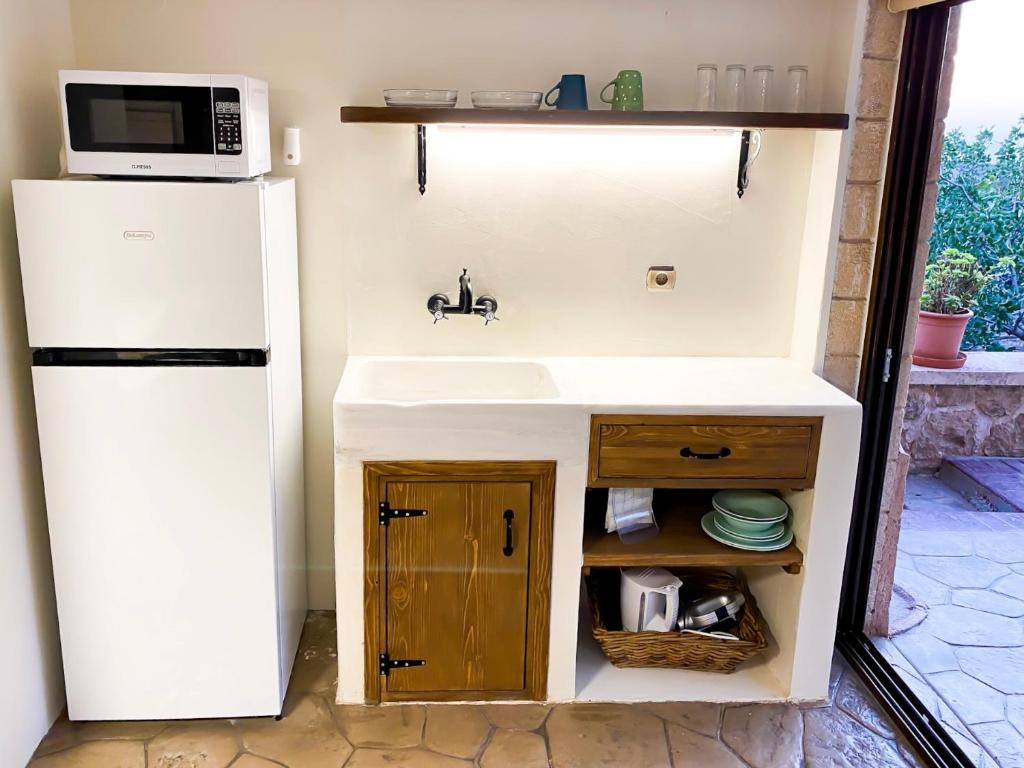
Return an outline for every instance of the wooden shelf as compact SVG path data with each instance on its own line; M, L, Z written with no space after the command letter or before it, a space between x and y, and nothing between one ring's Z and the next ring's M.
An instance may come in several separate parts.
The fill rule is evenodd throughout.
M661 532L656 538L633 544L624 544L617 534L592 529L585 532L583 544L584 567L646 566L687 567L780 566L789 573L799 573L803 563L803 554L794 542L782 550L763 552L741 550L723 545L707 536L700 527L700 518L711 506L676 501L670 504L658 504L656 499L655 512Z
M655 111L635 112L552 110L527 111L394 107L342 106L340 114L342 123L437 124L543 126L592 126L705 127L710 128L843 130L849 127L849 115L841 113L716 112L696 111Z

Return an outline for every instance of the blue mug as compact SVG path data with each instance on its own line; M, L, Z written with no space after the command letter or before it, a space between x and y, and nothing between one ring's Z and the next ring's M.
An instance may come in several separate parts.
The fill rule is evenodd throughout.
M559 81L545 96L545 103L558 109L587 110L588 108L586 85L584 75L578 74L564 74ZM551 102L551 95L558 91L557 98Z

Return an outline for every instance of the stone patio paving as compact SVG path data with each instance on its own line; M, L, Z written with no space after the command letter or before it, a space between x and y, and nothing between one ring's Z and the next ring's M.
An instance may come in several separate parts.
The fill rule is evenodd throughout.
M987 511L984 504L975 505L931 476L909 477L899 544L895 582L919 607L911 612L901 605L899 621L920 622L890 639L876 639L877 644L933 714L940 718L977 766L1024 768L1024 515Z
M268 718L179 722L71 723L61 717L40 745L30 768L347 768L596 768L799 768L903 768L920 765L852 672L839 661L833 664L830 705L800 707L784 705L724 706L709 704L462 705L338 706L333 703L336 684L335 626L333 613L314 612L308 618L281 722Z

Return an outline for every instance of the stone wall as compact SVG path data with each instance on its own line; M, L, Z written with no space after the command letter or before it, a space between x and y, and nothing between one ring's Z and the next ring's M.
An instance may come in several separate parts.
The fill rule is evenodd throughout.
M958 370L939 370L914 367L910 375L909 395L903 421L902 442L910 456L910 472L932 473L938 470L943 456L1024 456L1024 353L986 353L970 352L965 367Z
M911 458L910 469L911 473L933 473L937 471L944 456L1024 456L1024 390L1016 387L953 385L911 385L903 426L903 439Z
M869 0L862 53L860 74L853 125L853 143L847 171L835 276L832 288L823 375L826 380L852 396L856 396L858 384L884 176L905 14L892 14L887 9L886 0Z

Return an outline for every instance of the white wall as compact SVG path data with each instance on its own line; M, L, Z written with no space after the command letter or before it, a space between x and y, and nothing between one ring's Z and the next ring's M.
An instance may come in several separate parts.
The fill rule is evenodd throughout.
M599 90L622 68L640 69L644 77L645 106L649 109L695 109L696 66L700 63L718 63L720 80L728 63L748 65L771 64L776 68L776 106L781 105L787 66L798 63L810 66L809 110L815 111L822 104L841 104L822 92L824 82L837 85L826 72L830 56L830 22L836 8L857 0L722 0L716 3L705 0L564 0L501 0L481 3L475 0L340 0L344 24L335 30L347 88L343 95L359 104L381 103L380 87L459 88L465 98L472 89L513 89L548 90L563 72L586 74L591 108L605 108L598 100Z
M699 0L492 0L295 0L286 3L273 0L71 0L77 66L85 68L249 73L269 80L276 173L296 175L298 191L311 605L322 608L333 603L331 400L347 351L509 353L788 354L813 144L809 137L772 132L745 200L735 199L733 137L676 142L662 136L518 135L511 139L491 131L431 130L428 196L416 192L412 127L341 126L337 109L343 104L380 104L384 87L456 87L467 106L469 91L478 88L547 89L564 71L586 73L594 107L599 89L622 67L643 70L647 108L691 108L697 62L774 64L779 99L789 63L811 66L810 108L838 108L845 100L846 80L834 47L846 44L830 20L863 0L732 0L716 3ZM470 266L476 290L491 290L501 302L501 322L484 330L478 321L459 318L432 329L424 304L434 290L456 294L460 267ZM681 270L680 288L672 294L648 295L641 286L647 265L673 263ZM280 126L301 126L304 165L286 169L278 160Z
M72 62L70 19L66 0L5 0L0 6L0 156L0 618L0 761L6 766L24 766L64 704L63 683L41 477L10 184L12 178L56 175L58 169L59 127L55 109L57 102L56 71Z
M717 355L788 356L793 332L793 311L814 136L807 132L768 131L763 152L751 172L751 186L742 201L735 194L740 135L736 132L525 130L439 127L428 132L428 191L422 199L414 183L415 160L411 126L345 126L346 168L356 182L346 185L341 203L349 294L349 352L355 354L646 355ZM476 295L489 292L499 301L499 321L485 328L481 319L456 317L434 326L426 309L427 298L438 290L457 300L458 274L468 266ZM679 277L675 291L652 293L644 285L650 265L675 265Z
M770 132L743 201L734 194L739 134L714 137L681 131L428 128L428 190L422 199L415 185L413 127L350 125L341 134L345 175L342 204L349 310L349 352L364 354L479 354L788 355L792 346L795 302L815 139L809 132ZM458 0L427 3L345 1L339 43L346 76L345 103L380 104L384 87L458 87L461 107L475 88L547 89L563 71L587 74L591 107L601 108L598 91L622 67L642 70L648 109L692 109L696 66L702 61L774 64L776 105L781 102L789 63L810 64L810 108L843 104L846 84L833 65L831 15L857 0L781 0L770 5L747 0L719 4L685 0L474 3ZM432 328L425 307L427 297L440 290L454 300L460 268L469 267L476 293L491 293L499 300L501 322L485 329L480 321L457 318ZM673 264L680 274L677 290L653 295L643 285L647 266ZM828 248L818 242L816 253L824 261Z
M816 132L811 176L808 185L800 267L795 295L793 332L790 356L802 366L820 373L823 361L827 327L828 304L834 279L834 255L837 239L833 237L841 207L841 185L837 182L841 175L839 159L843 154L844 136L838 132Z

